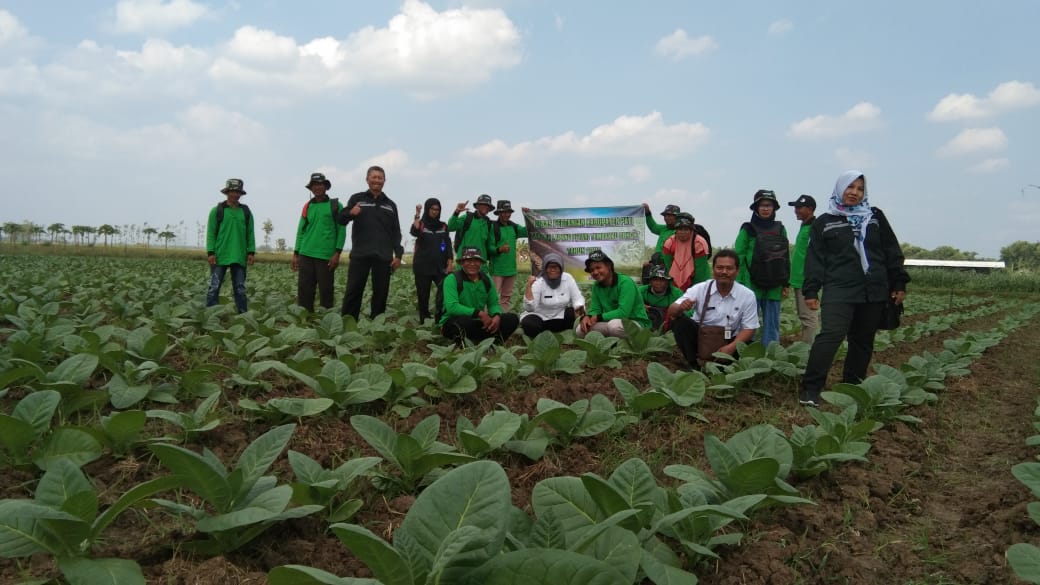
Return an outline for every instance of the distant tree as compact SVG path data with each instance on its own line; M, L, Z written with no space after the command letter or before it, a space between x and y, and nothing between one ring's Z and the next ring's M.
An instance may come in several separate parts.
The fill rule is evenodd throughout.
M113 226L109 224L103 224L97 228L97 233L103 237L104 246L108 247L108 238L115 235L119 233L119 230Z
M1001 248L1001 258L1009 268L1019 270L1036 270L1040 269L1040 242L1034 242L1032 243L1020 240Z
M15 222L5 222L3 225L3 231L7 236L11 244L15 243L18 236L21 232L21 225Z
M265 248L270 249L270 238L274 228L272 221L270 219L266 219L262 225L262 229L265 233L264 240L264 244Z
M902 252L906 258L927 258L928 250L921 247L910 244L906 242L901 243Z
M66 232L64 224L60 223L52 223L47 228L47 232L51 234L51 241L52 245L55 242L58 235Z
M279 252L283 252L287 251L287 246L285 238L278 238L276 241L276 248Z
M948 245L944 245L936 248L931 251L928 256L930 259L943 260L974 260L978 253L972 252L965 252Z
M26 226L28 229L26 230L29 235L30 233L30 240L35 243L39 243L43 234L47 232L42 225L35 224L31 222L27 222Z
M176 234L172 231L167 230L159 233L157 238L164 240L164 249L168 249L168 245L170 240L176 238Z
M150 227L146 227L141 231L146 237L146 247L150 247L150 241L152 236L158 233L157 229Z

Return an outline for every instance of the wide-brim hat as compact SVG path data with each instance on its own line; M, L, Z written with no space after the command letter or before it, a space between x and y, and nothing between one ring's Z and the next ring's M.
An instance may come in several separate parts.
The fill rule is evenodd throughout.
M657 267L650 271L649 275L649 279L659 278L664 279L671 281L673 279L668 272L662 267Z
M510 201L508 200L499 200L496 208L494 212L497 215L502 213L513 212Z
M614 262L601 250L595 250L589 254L585 261L585 272L589 273L591 271L590 267L593 262L603 262L608 264L613 272L614 266Z
M771 190L760 189L755 193L753 201L749 208L750 210L755 211L759 203L763 200L771 201L776 209L779 209L779 203L775 193Z
M468 247L462 249L459 260L462 261L466 260L475 259L479 260L483 262L485 260L482 256L479 249L475 247Z
M693 230L694 226L694 219L692 215L686 212L681 212L676 215L676 220L674 226L677 230L680 227L688 227Z
M327 190L331 189L331 183L326 177L323 173L311 173L309 182L305 186L305 188L310 189L314 184L319 183L323 183Z
M479 205L486 205L490 208L494 208L493 201L491 196L486 194L481 194L474 203L474 206Z
M665 209L661 213L662 216L667 215L677 215L682 211L678 205L670 204L665 206Z
M244 181L236 178L226 179L225 186L220 191L221 193L226 194L231 191L237 191L241 193L241 195L246 195L247 193L244 189Z

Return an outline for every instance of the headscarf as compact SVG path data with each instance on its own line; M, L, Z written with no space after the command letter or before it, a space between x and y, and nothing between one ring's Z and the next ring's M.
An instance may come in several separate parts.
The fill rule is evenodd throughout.
M440 219L431 217L429 213L431 206L436 205L441 209L443 215L443 207L437 198L430 198L425 201L424 206L423 215L421 220L424 227L430 231L437 232L440 228L442 223Z
M757 209L752 211L752 216L750 222L758 231L770 231L775 229L776 219L776 214L778 207L778 205L776 201L772 199L767 200L773 203L773 213L767 218L762 218L757 211Z
M828 213L845 217L852 226L854 237L853 244L860 257L863 272L867 273L869 269L869 263L864 244L867 227L872 217L873 213L869 203L865 176L862 172L855 170L849 170L838 177L829 201ZM858 178L863 178L864 184L864 196L860 204L853 206L846 206L843 202L844 191Z
M562 281L562 275L563 263L562 256L556 253L547 253L543 260L543 267L542 276L547 285L552 289L557 289L560 285ZM545 269L551 263L557 264L561 270L560 276L556 278L549 278Z

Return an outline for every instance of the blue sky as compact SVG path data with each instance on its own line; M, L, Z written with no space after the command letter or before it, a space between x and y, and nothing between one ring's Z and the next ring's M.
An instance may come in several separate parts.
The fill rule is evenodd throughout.
M1040 157L1040 72L1035 31L1040 3L1030 0L991 2L772 2L428 1L381 2L134 0L64 2L21 0L0 2L0 221L100 225L180 225L189 245L228 176L245 179L249 207L291 245L310 172L323 170L333 182L332 194L344 198L364 188L364 168L375 163L387 168L386 192L397 202L405 223L424 198L437 195L447 209L484 193L535 209L648 202L656 212L675 202L708 228L716 245L732 243L757 188L772 188L784 202L807 192L823 202L840 173L852 167L866 172L871 203L884 209L901 240L928 248L946 244L994 258L1011 241L1040 239ZM779 217L793 230L793 211L785 206Z

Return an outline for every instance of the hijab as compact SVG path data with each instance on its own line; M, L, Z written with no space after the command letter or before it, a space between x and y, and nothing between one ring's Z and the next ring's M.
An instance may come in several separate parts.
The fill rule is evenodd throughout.
M556 253L547 253L543 260L543 271L542 276L547 285L552 289L557 289L560 285L562 281L563 270L563 263L562 256ZM544 270L550 263L557 264L561 270L560 276L554 279L548 277L547 273Z
M434 218L430 216L430 210L431 206L436 205L441 208L441 213L443 216L443 207L437 198L428 198L424 204L423 215L421 221L423 225L427 230L435 232L441 228L442 223L439 218Z
M775 200L768 200L773 203L773 210L771 215L767 218L762 218L757 211L757 209L752 211L752 216L750 222L758 231L770 231L776 229L776 214L778 206Z
M867 227L873 214L869 203L865 177L862 172L855 170L849 170L838 177L829 201L828 213L844 217L852 225L854 237L853 244L860 257L861 266L865 274L869 269L869 262L865 248L865 238ZM859 178L863 178L864 184L864 196L860 204L853 206L848 206L843 203L843 195L846 188Z

